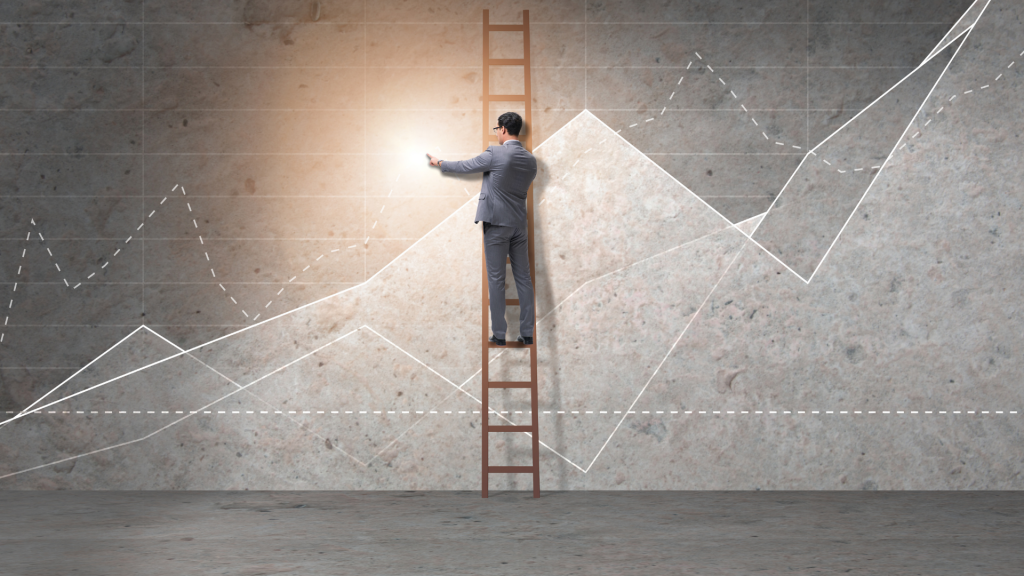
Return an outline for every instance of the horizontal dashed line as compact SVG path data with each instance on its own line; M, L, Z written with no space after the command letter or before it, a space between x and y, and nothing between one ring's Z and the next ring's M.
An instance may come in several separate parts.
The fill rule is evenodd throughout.
M709 414L742 415L928 415L1018 415L1024 411L1008 410L645 410L641 411L631 410L543 410L538 413L547 415L610 414L705 415ZM32 411L36 415L49 414L167 414L171 413L206 414L376 414L410 414L467 413L480 414L479 410L469 411L405 410L336 410L240 411L236 410L204 411L173 411L161 410L107 411L89 410L55 411ZM492 410L491 413L502 414L532 414L531 410L503 411ZM7 414L18 414L18 411L6 411Z

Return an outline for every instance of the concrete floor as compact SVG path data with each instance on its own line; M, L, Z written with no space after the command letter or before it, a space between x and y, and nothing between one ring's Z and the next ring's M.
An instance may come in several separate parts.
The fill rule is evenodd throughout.
M0 492L0 573L19 575L152 575L211 574L254 575L290 573L307 575L366 574L775 574L996 575L1021 573L1024 508L1024 492L554 492L535 500L525 493L499 493L485 501L475 492L23 492Z

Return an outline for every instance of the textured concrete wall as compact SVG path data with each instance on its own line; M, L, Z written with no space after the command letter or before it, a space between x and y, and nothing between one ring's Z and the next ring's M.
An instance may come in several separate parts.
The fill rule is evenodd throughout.
M719 2L713 8L646 2L567 2L490 6L498 21L515 21L526 6L533 22L537 275L543 479L547 488L1018 488L1021 484L1021 248L1015 240L1021 206L1019 144L1021 8L995 0L974 29L872 108L853 118L923 62L971 3L929 4L801 2ZM12 420L0 427L0 485L11 488L475 488L479 486L479 230L472 223L479 178L445 178L425 167L424 150L448 159L470 156L480 145L480 3L320 2L287 2L30 3L0 7L4 44L0 91L5 140L0 145L0 281L10 300L0 348L0 406ZM525 436L511 435L492 444L492 463L517 464L530 457ZM494 421L528 419L524 395L493 395ZM512 350L491 357L494 376L522 374L524 357ZM830 247L826 257L793 256L789 245ZM495 73L494 89L514 91L515 77ZM528 480L494 478L492 486L527 488ZM516 50L510 37L494 50Z

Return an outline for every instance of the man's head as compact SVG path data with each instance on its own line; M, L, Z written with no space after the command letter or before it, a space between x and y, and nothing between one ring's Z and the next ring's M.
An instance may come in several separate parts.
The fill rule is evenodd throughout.
M518 139L523 123L522 119L516 112L507 112L498 117L497 124L493 131L497 134L499 144L503 144L507 141L513 139Z

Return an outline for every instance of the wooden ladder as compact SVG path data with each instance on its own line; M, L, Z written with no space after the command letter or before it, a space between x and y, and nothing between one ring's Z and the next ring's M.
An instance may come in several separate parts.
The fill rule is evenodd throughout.
M486 247L482 245L482 455L482 497L487 498L489 473L529 473L533 475L533 497L540 498L538 403L537 332L534 328L534 344L530 345L507 341L506 348L529 348L531 381L513 382L489 381L489 349L499 346L490 342L488 280L486 260ZM498 139L491 131L490 102L523 102L525 106L524 117L525 135L520 139L526 150L532 152L532 135L529 10L523 10L523 21L521 25L490 25L489 20L489 10L483 10L483 144L484 150ZM506 425L489 425L489 391L493 389L511 389L530 389L531 413L531 424L526 426ZM511 433L526 432L532 437L532 466L489 466L489 434L493 432ZM524 95L490 95L490 66L523 66ZM523 59L490 59L490 32L523 32ZM533 188L532 183L527 193L528 251L531 277L535 294ZM519 306L519 299L506 299L506 305Z

